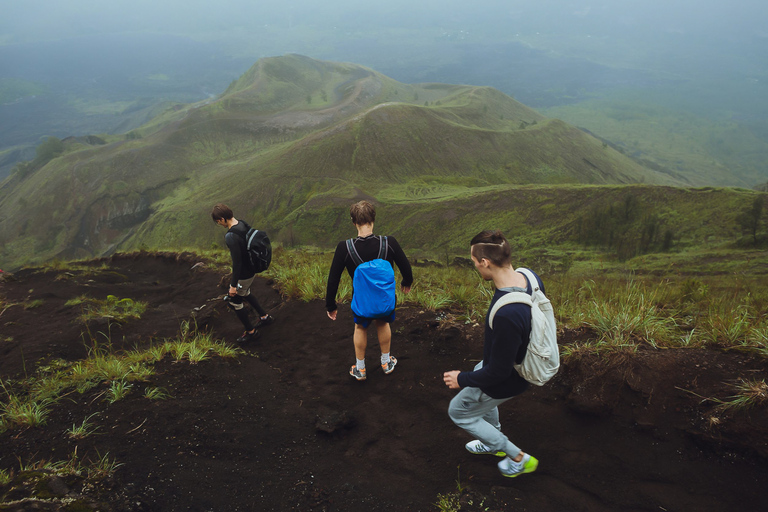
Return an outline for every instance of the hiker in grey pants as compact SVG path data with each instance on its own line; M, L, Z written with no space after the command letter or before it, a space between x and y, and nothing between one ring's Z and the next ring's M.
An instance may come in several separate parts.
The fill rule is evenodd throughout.
M536 470L538 460L524 452L501 432L498 406L527 390L530 384L515 371L514 364L521 363L526 354L531 330L531 306L520 303L513 303L500 308L494 317L492 330L486 315L483 360L471 371L462 372L455 370L444 373L444 382L451 389L462 389L451 401L448 413L456 425L462 428L475 438L464 446L473 454L489 454L504 458L497 464L504 477L516 477ZM511 247L502 233L498 231L482 231L472 239L470 255L476 269L484 280L493 282L496 289L488 311L492 310L495 303L507 293L515 291L533 294L533 289L525 275L515 270L511 264ZM534 274L539 286L543 291L541 280Z

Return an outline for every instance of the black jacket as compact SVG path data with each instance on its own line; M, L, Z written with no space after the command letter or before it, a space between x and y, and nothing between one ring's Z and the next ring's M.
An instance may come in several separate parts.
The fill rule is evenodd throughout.
M326 300L326 309L330 312L336 310L336 297L341 277L345 267L352 278L357 266L349 254L346 244L346 239L337 245L328 278ZM403 277L401 285L405 287L411 286L413 279L411 266L404 252L394 237L388 235L387 239L388 245L387 261L396 264ZM353 242L358 253L364 262L373 260L378 257L380 246L379 236L370 235L366 237L356 237Z
M230 285L236 287L238 280L249 279L255 275L256 269L252 266L246 250L246 235L251 226L244 221L239 220L237 224L229 229L225 235L225 242L230 251L232 262L232 276Z

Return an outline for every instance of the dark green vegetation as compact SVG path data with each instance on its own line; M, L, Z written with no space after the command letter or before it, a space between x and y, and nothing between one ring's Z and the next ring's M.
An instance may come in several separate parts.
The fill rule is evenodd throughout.
M678 184L676 177L646 169L602 142L558 120L546 118L492 88L438 84L404 85L362 66L316 61L298 55L260 60L216 100L186 106L174 105L145 125L125 135L68 139L63 154L39 168L19 169L0 187L0 257L7 268L52 258L97 256L118 249L208 247L216 234L207 212L215 202L226 201L245 219L254 219L280 243L328 246L348 231L346 208L352 200L367 197L381 203L383 226L410 247L451 252L478 228L493 224L506 228L518 222L532 223L537 238L562 242L573 240L574 224L582 210L605 195L625 194L620 188L583 187L587 185ZM658 204L699 195L674 189L640 188L632 191ZM739 202L739 192L723 191L718 203Z
M699 90L692 84L675 91L637 91L628 89L612 91L599 98L589 98L577 103L542 109L546 115L562 119L607 139L623 152L651 166L658 166L676 173L691 184L736 185L751 188L765 182L768 163L768 132L764 119L759 113L764 107L759 102L751 106L755 113L740 119L732 110L740 107L725 103ZM692 108L693 98L704 107ZM749 106L742 104L740 110L749 111ZM743 95L750 96L745 90Z

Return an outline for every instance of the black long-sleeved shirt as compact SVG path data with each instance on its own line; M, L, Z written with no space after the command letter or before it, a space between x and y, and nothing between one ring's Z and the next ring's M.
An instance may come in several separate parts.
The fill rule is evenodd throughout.
M246 235L251 226L246 222L238 219L238 224L230 228L225 235L225 240L226 244L229 249L232 261L232 276L230 285L236 288L238 280L248 279L255 275L256 271L253 267L247 254L246 243Z
M507 305L499 309L494 318L494 326L491 330L489 323L489 315L494 305L507 291L497 289L492 299L485 322L485 337L482 368L471 372L461 372L458 376L457 381L461 387L477 387L490 397L498 399L515 396L527 390L530 384L514 370L514 364L521 364L526 354L531 332L531 307L525 304L515 303ZM544 293L544 287L540 278L536 275L540 289ZM526 287L527 294L532 294L531 282Z
M349 254L346 244L346 239L337 245L328 277L326 299L326 309L330 312L337 309L336 298L341 277L345 267L352 278L357 266ZM401 286L410 287L413 282L413 278L411 266L404 252L394 237L387 236L388 249L386 260L397 265L403 277ZM375 260L378 256L380 245L379 237L374 235L363 237L356 237L353 242L358 253L364 262Z

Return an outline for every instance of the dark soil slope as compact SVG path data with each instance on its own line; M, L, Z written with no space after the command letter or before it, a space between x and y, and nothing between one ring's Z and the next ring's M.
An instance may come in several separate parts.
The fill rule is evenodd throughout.
M72 510L76 503L84 509L174 511L326 510L330 511L385 510L410 511L437 510L438 495L461 491L461 511L681 511L766 510L768 481L768 417L765 406L719 415L701 396L726 398L736 377L766 379L766 362L743 355L699 350L643 350L599 359L568 360L554 382L509 401L500 411L505 431L518 444L541 460L538 472L507 480L497 473L494 457L470 455L462 446L469 438L448 419L446 410L453 393L442 383L442 371L471 368L481 353L482 328L451 322L451 315L403 307L394 326L393 353L400 360L393 374L385 375L376 368L378 347L372 337L368 351L369 380L356 383L346 374L353 361L351 316L347 305L341 305L338 321L328 320L322 302L283 301L267 280L256 280L255 293L276 319L237 359L214 358L195 364L162 360L148 383L137 383L125 399L110 404L100 396L105 386L80 394L72 393L54 407L45 426L0 433L0 469L13 474L12 482L0 486L0 510ZM22 271L0 282L4 309L0 308L0 379L18 379L57 357L72 361L87 356L84 341L108 331L115 350L143 346L177 335L180 322L194 314L200 327L230 341L240 334L239 323L217 298L223 294L223 278L188 256L138 254L99 261L109 266L92 273ZM150 305L141 320L111 326L89 324L90 334L77 319L80 310L64 303L82 294L104 298L108 294L146 301ZM75 477L61 479L44 473L34 486L19 475L20 463L68 460L74 451L82 461L108 454L122 464L111 477L94 482ZM64 432L93 413L98 432L81 440L70 439ZM165 387L172 398L150 401L142 396L143 386ZM589 333L566 331L563 343L586 339ZM39 300L37 307L9 306Z

